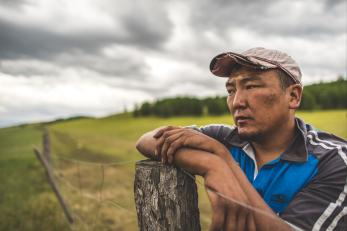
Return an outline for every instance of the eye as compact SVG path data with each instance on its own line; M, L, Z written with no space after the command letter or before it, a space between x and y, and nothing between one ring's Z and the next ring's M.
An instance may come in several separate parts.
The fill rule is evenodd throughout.
M251 89L259 87L259 85L248 85L247 84L246 89Z
M229 96L235 94L235 89L233 88L227 88L227 91Z

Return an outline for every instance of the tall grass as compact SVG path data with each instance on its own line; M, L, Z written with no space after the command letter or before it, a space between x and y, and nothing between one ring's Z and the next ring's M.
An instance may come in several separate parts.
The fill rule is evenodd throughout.
M68 225L59 206L46 181L43 170L36 159L32 151L33 146L41 147L42 125L29 125L0 129L0 205L0 230L70 230ZM163 119L154 117L142 118L134 118L129 114L123 114L100 119L91 119L85 118L57 123L48 125L52 138L53 154L57 156L76 159L98 163L108 163L112 161L134 161L144 158L133 148L137 139L143 133L156 127L170 124L183 126L195 124L199 126L212 123L232 123L232 118L228 115L212 117L180 117ZM136 216L110 203L99 203L82 196L81 193L86 193L99 199L100 184L103 180L102 196L118 203L122 207L134 212L133 195L133 186L134 164L129 164L122 166L110 166L104 169L104 179L102 177L100 165L93 166L79 165L66 161L56 160L54 164L61 188L73 212L84 222L77 222L73 229L80 230L137 230ZM335 110L333 111L299 112L298 116L319 129L333 133L347 139L347 110ZM209 204L204 190L200 186L199 190L202 227L206 228L210 220L210 213ZM79 190L73 190L67 186L66 182ZM80 179L75 175L80 172Z

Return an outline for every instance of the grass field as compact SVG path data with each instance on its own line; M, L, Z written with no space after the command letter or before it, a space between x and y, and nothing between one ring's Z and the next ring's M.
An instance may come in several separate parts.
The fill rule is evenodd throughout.
M147 131L159 126L172 124L185 126L193 124L200 125L212 123L231 123L231 116L205 117L184 117L164 119L156 118L133 118L128 113L99 119L82 119L63 122L48 125L52 138L53 153L55 157L71 158L96 163L105 163L131 161L122 165L109 165L77 163L69 160L54 159L54 169L61 188L78 222L72 228L76 230L137 230L137 224L133 200L133 186L134 164L136 160L143 159L134 148L135 142L140 135ZM32 152L32 147L37 146L41 148L42 125L36 124L0 129L0 179L2 183L0 187L0 230L71 230L65 220L61 210L45 179L44 172ZM347 139L347 110L332 111L299 112L298 116L319 129L333 133ZM209 204L202 188L201 187L199 193L202 227L207 228L209 221Z

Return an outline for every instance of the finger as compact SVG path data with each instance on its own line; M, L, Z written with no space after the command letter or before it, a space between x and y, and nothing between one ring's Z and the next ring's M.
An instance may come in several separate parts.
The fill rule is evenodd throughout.
M183 133L179 133L169 137L168 145L164 147L163 147L162 151L167 157L168 163L171 164L172 164L174 155L177 149L182 147L183 146L183 142L181 138L183 135Z
M176 140L181 134L180 133L176 134L174 134L170 136L167 137L165 132L165 135L163 135L164 139L164 142L161 148L161 155L165 161L166 164L168 162L168 158L167 151L169 148L172 142Z
M163 133L163 135L159 138L157 147L158 151L159 152L163 163L167 163L167 151L172 141L176 139L178 137L177 133L179 130L175 129L177 130L166 131L168 132Z
M162 136L164 132L165 133L167 131L168 131L179 128L180 127L174 126L167 126L163 128L158 130L153 136L154 138L158 138Z
M223 229L223 225L225 220L226 212L226 210L224 205L222 202L221 198L211 190L207 189L208 195L211 203L212 211L212 219L211 224L209 230L212 231L219 231Z
M165 131L171 127L172 126L167 126L163 128L162 128L157 131L156 132L153 136L155 138L159 138Z
M154 151L154 155L159 161L160 159L160 158L157 152L157 151L156 147Z
M253 213L251 211L248 215L247 220L247 230L250 231L256 231L256 227Z
M171 144L167 152L167 155L169 163L172 163L174 159L174 155L178 149L182 147L183 145L182 146L182 141L179 139L178 139L172 143Z
M156 149L156 153L158 154L160 160L163 162L163 158L161 154L161 149L163 144L165 140L164 137L160 137L157 141L155 151Z
M225 225L224 223L225 230L230 231L243 231L245 230L238 229L238 226L237 213L241 211L239 211L232 206L228 206L226 219L225 220Z
M234 229L238 231L242 231L246 230L247 218L248 214L247 213L247 208L241 207L237 213L235 214L237 215L236 222L236 229Z

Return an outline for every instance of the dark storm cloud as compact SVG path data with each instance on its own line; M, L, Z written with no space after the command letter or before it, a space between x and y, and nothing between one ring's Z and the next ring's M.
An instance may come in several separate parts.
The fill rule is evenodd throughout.
M18 59L22 58L47 59L69 50L82 50L88 53L96 52L99 48L111 42L113 39L111 34L103 34L101 35L96 32L85 32L84 34L68 35L63 35L30 25L18 25L14 23L3 20L0 20L0 27L1 31L0 36L0 59Z
M342 7L343 9L343 6L345 10L347 6L346 4L346 0L324 0L325 6L329 9L336 7Z
M88 54L95 53L102 47L115 43L125 44L150 49L159 49L161 45L165 42L170 33L167 31L154 30L150 27L146 28L146 25L140 22L142 20L132 18L131 21L126 21L124 24L129 27L127 35L121 34L117 34L117 32L101 30L84 31L74 34L63 34L59 33L35 26L29 25L20 25L10 22L4 20L0 20L0 27L1 31L0 36L0 59L12 59L30 57L30 58L45 59L63 53L76 50L82 51Z
M169 96L186 95L200 96L225 95L225 79L213 77L208 68L211 58L223 51L242 51L252 46L264 46L285 51L296 58L302 68L306 81L332 80L337 74L345 73L346 5L346 0L191 0L187 1L177 0L164 1L152 0L135 0L131 1L113 0L78 0L74 1L64 0L0 0L0 118L6 118L0 122L0 126L24 122L53 119L59 117L78 114L95 115L99 116L129 108L136 103Z
M0 21L0 59L5 60L28 59L51 61L55 65L65 67L80 67L90 69L106 76L126 76L131 75L138 76L143 75L146 68L145 61L138 56L132 57L119 55L111 58L106 57L99 51L103 48L113 44L123 44L123 46L136 47L140 50L158 50L166 40L170 33L170 28L169 24L164 24L166 29L160 30L155 26L146 24L145 20L133 17L127 17L124 23L127 29L127 34L117 34L116 32L100 31L86 31L76 34L61 34L41 28L29 25L18 25L4 20ZM33 66L26 66L23 71L19 68L12 69L2 66L1 71L8 74L29 76L37 74L50 74L45 71ZM62 56L70 57L65 60L60 58Z
M334 35L343 33L345 29L345 19L342 17L345 11L346 5L345 1L280 1L270 0L248 1L234 1L218 0L214 1L198 0L191 4L196 6L191 18L192 27L201 30L210 29L221 35L225 34L226 29L241 28L246 30L255 31L262 34L268 34L284 36L301 36Z
M48 26L44 26L37 23L23 22L19 23L15 20L0 16L0 65L2 60L4 62L0 66L0 72L16 76L55 75L58 68L71 68L88 69L105 76L119 77L140 76L144 77L148 68L142 55L148 52L161 50L166 41L170 38L173 25L168 18L164 4L159 4L149 1L144 4L140 2L137 4L128 3L120 5L117 1L111 2L111 6L103 13L109 14L116 24L120 25L121 31L101 26L97 28L93 27L89 28L84 26L85 29L70 30L62 32L56 29L69 25L60 25L58 21L56 25ZM123 52L119 54L115 54L110 58L103 53L103 49L114 46L114 45L142 51L135 54ZM28 60L29 63L33 60L51 63L54 68L43 68L38 65L28 65L22 62L16 66L12 65L6 65L7 62L12 60ZM19 1L3 1L0 7L20 10L23 4L31 4L30 2L17 0ZM121 13L117 12L119 6L124 8ZM156 6L156 11L151 10Z
M141 78L143 81L148 74L148 67L143 58L137 53L132 55L132 51L126 52L120 52L114 55L114 57L108 57L100 53L96 55L92 55L81 53L77 53L67 54L60 57L56 61L60 66L80 68L81 69L85 68L96 72L106 77L117 77L122 78L131 77L135 79Z
M20 6L25 4L28 2L25 0L0 0L0 4L3 6L9 7L10 8L14 8L18 9L19 7Z

